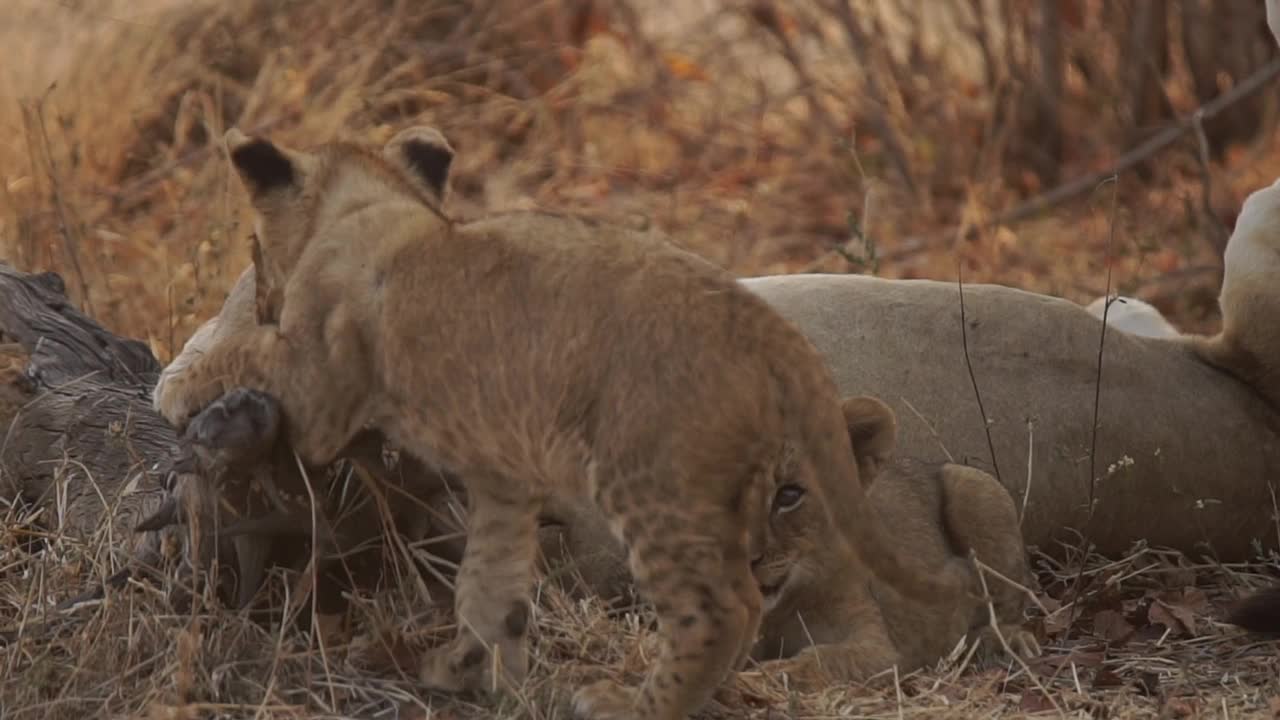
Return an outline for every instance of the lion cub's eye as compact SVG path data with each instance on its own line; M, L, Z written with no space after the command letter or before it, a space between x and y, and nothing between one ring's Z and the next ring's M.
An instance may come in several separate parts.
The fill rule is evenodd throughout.
M773 505L774 511L779 512L787 512L793 510L801 504L805 497L805 489L799 485L791 484L787 484L779 488L776 492Z

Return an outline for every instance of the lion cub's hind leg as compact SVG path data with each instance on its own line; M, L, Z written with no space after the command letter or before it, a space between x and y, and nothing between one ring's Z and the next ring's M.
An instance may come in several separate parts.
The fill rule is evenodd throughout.
M601 680L578 691L573 698L574 717L588 720L682 720L709 701L718 685L746 659L758 631L763 602L751 572L744 530L734 513L671 505L670 498L652 486L644 488L645 498L633 497L625 511L607 500L601 503L628 549L629 564L640 593L652 603L658 616L661 650L640 688L628 687L612 680Z
M531 609L530 602L537 550L538 506L528 492L514 484L480 483L467 479L469 502L467 540L456 581L455 604L457 630L451 643L433 650L423 660L420 679L432 689L454 692L519 688L528 673L527 635Z

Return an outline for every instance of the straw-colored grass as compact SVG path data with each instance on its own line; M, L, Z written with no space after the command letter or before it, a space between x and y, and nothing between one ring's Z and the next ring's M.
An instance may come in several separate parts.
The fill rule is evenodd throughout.
M146 339L164 361L217 306L247 260L247 214L215 141L229 124L297 144L339 136L379 142L410 121L438 125L458 148L453 205L459 213L532 206L566 208L659 224L690 248L743 275L813 270L952 279L960 262L967 282L998 282L1086 301L1103 291L1109 203L1075 202L1013 227L986 228L985 219L1037 189L1037 180L1001 158L1002 130L991 125L996 99L968 78L963 40L938 29L915 76L897 77L858 63L816 1L767 6L717 2L596 4L563 0L416 0L163 2L12 0L0 13L0 255L23 269L62 272L74 300L115 332ZM549 585L539 592L533 680L520 698L499 702L430 696L411 682L416 654L450 629L438 594L429 602L418 584L401 582L357 597L346 620L314 639L311 622L262 622L200 602L189 614L172 614L161 590L139 584L79 613L75 625L32 630L0 652L0 717L155 717L563 718L575 684L611 671L638 679L652 638L646 617L609 618L598 603L573 601ZM974 668L963 648L934 668L814 695L794 695L777 679L749 670L724 687L705 717L1010 717L1039 713L1100 717L1271 716L1280 709L1275 648L1216 621L1223 603L1264 581L1261 567L1227 566L1139 547L1122 560L1037 557L1047 615L1038 618L1047 656L1027 665ZM1193 150L1154 159L1151 181L1121 176L1120 248L1111 262L1121 289L1150 298L1186 329L1212 329L1217 253L1192 220L1202 190ZM44 608L80 588L106 549L57 537L33 544L15 507L0 547L0 621L38 621ZM1105 167L1119 151L1090 91L1069 83L1065 177ZM1278 175L1280 155L1270 140L1230 150L1211 170L1215 207L1227 221L1246 193ZM884 114L901 141L921 197L913 201L874 126L863 79L877 72L891 94ZM1075 607L1074 583L1082 561L1088 586ZM306 589L295 577L274 581L278 592ZM1187 112L1185 94L1172 87L1169 102Z

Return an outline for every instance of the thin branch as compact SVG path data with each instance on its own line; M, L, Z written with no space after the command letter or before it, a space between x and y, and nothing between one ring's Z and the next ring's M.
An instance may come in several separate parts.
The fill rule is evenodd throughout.
M1202 191L1202 210L1207 227L1211 235L1210 241L1219 255L1224 251L1228 234L1223 224L1218 218L1212 206L1212 177L1210 167L1210 152L1209 143L1203 127L1203 114L1198 111L1192 115L1192 123L1197 144L1197 159L1201 177Z
M794 70L803 88L802 95L812 114L827 132L837 135L841 134L839 127L831 117L816 96L819 85L785 31L776 9L771 3L759 3L752 7L750 16L778 41L784 57Z
M874 66L868 50L869 43L865 33L854 16L847 0L836 0L830 4L837 12L849 44L859 63L862 67L868 96L875 109L872 118L872 122L890 157L900 173L907 188L913 197L919 197L918 187L914 179L902 144L888 120L888 107L885 93L874 71Z
M1213 117L1227 108L1259 91L1280 74L1280 57L1260 68L1229 91L1202 106L1192 113L1179 119L1177 123L1120 156L1112 168L1104 172L1093 173L1065 183L996 217L992 225L1009 224L1030 218L1050 208L1086 194L1110 177L1132 168L1175 143L1184 134L1194 130L1197 123Z

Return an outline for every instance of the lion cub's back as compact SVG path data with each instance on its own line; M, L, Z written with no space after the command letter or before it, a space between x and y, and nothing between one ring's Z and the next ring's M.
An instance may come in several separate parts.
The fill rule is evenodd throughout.
M668 242L661 233L638 231L607 223L539 212L513 212L468 221L396 259L385 293L390 300L383 311L385 382L389 388L431 387L431 393L389 393L388 422L432 428L447 439L435 445L459 448L484 444L465 458L450 458L452 466L482 465L501 453L514 466L522 464L547 477L560 477L586 447L598 465L670 462L732 463L772 450L764 444L782 436L776 376L799 377L825 370L815 348L768 304L743 288L725 270ZM671 434L672 427L722 427L724 432ZM542 457L544 448L572 448L566 461Z

